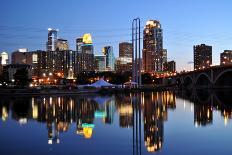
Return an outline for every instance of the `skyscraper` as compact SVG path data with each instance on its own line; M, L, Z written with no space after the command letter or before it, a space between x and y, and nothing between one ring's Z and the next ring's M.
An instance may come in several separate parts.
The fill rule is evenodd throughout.
M224 50L224 52L220 54L220 64L223 65L232 65L232 50Z
M202 45L197 45L193 47L194 53L194 70L202 69L210 67L212 63L212 46L204 45L206 44L200 44Z
M47 51L55 51L56 49L57 35L58 29L56 29L48 28L48 36L47 47Z
M155 20L149 20L147 22L143 32L144 37L143 42L143 68L145 72L151 72L158 71L162 71L163 67L163 52L166 52L164 51L163 50L163 37L161 25L159 21Z
M76 41L77 60L77 73L81 73L83 71L94 71L94 55L92 42L92 38L90 34L84 34L83 37L77 38Z
M124 42L120 43L119 44L119 57L125 57L132 58L132 52L133 50L132 43Z
M109 71L114 71L115 69L115 60L113 51L113 47L111 46L105 46L102 50L103 53L106 57L106 69Z
M119 56L116 60L116 71L119 72L132 71L132 56L133 48L132 43L124 42L120 43L119 44Z

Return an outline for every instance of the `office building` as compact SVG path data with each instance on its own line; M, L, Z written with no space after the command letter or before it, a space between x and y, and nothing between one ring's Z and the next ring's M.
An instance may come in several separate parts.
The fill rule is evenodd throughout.
M171 61L164 63L164 71L173 72L177 71L176 70L176 62L174 61Z
M113 51L113 47L111 46L105 46L102 50L103 53L106 57L106 70L110 71L114 71L115 69L115 60Z
M94 57L95 67L95 71L101 71L99 72L106 71L106 56L104 55L95 55Z
M202 69L210 67L212 64L212 46L204 45L206 44L200 44L202 45L197 45L193 47L194 53L194 70Z
M156 20L149 20L147 22L143 32L143 38L144 36L143 43L143 68L144 72L153 72L162 71L163 69L163 64L165 61L165 55L167 55L163 49L163 34L160 22Z
M83 37L77 38L76 41L77 60L77 73L80 73L84 71L94 71L94 55L92 42L92 38L90 34L84 34Z
M132 58L132 54L133 50L132 43L124 42L120 43L119 44L119 57L125 57Z
M116 60L116 72L123 72L132 71L132 58L126 57L118 57Z
M68 41L64 39L57 39L56 46L56 50L60 51L69 50L69 48Z
M224 50L224 52L220 54L220 64L223 65L232 65L232 50Z
M15 64L27 64L31 65L32 61L32 56L30 52L28 52L28 49L18 49L18 50L12 53L11 58L12 62L10 63Z
M57 36L58 29L56 29L48 28L48 36L47 47L47 51L55 51L56 50Z

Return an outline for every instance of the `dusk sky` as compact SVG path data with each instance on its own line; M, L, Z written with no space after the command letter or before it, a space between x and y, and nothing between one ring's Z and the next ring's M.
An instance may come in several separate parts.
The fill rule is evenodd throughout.
M0 51L6 51L10 53L20 48L28 48L29 50L46 49L47 33L47 28L51 27L59 29L58 36L61 38L67 39L72 50L75 50L75 38L82 36L85 33L91 33L93 38L94 48L95 54L101 54L102 47L109 45L113 46L116 58L118 55L118 42L131 41L131 23L134 18L140 17L142 22L141 24L143 28L147 20L151 19L160 20L163 30L164 46L168 51L168 60L175 60L177 63L177 70L190 69L190 64L187 63L193 61L193 45L204 43L213 46L213 64L219 64L219 57L221 52L226 49L232 49L232 12L231 8L232 4L232 0L153 0L91 0L87 1L73 0L1 0L0 11Z

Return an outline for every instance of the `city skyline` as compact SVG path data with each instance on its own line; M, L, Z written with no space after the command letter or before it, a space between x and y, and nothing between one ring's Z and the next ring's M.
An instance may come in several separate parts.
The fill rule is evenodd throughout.
M141 24L142 28L147 20L159 20L162 24L164 43L164 48L168 50L168 59L177 61L177 70L179 71L184 69L189 70L190 66L188 62L193 62L193 45L206 44L212 46L213 65L220 64L220 55L223 51L232 49L231 41L230 37L232 33L229 27L231 24L230 17L232 13L229 11L230 1L214 2L207 0L203 2L198 0L185 2L180 0L174 2L170 1L163 2L143 1L137 3L133 3L132 7L121 7L120 2L107 3L106 1L101 1L106 5L97 5L98 2L89 3L77 1L69 1L69 3L56 3L52 5L48 5L47 1L31 2L26 0L18 2L14 0L4 1L0 7L3 12L0 16L3 22L0 25L0 51L6 51L10 54L19 48L27 48L31 51L39 49L43 50L46 49L47 28L51 27L59 29L59 38L67 39L70 45L70 49L75 50L75 39L81 36L85 33L92 33L94 49L95 54L101 54L101 49L105 46L113 46L115 57L118 57L118 43L131 41L131 23L133 18L140 17L142 22ZM59 11L59 9L54 13L47 12L53 8L62 8L65 10L74 10L72 11ZM124 6L128 6L131 1L123 2ZM80 2L82 7L76 8ZM172 7L173 3L177 7ZM39 10L42 7L44 11ZM123 11L115 11L119 9ZM156 5L161 7L154 7Z

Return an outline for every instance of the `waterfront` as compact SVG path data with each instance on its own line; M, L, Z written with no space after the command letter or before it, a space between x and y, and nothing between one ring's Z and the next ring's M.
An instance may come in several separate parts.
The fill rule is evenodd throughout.
M232 103L229 91L199 91L167 92L155 92L137 93L117 94L108 96L90 95L57 96L23 97L0 97L0 154L28 154L32 155L47 154L142 154L193 154L232 154L232 148L230 147L232 134L231 131Z

